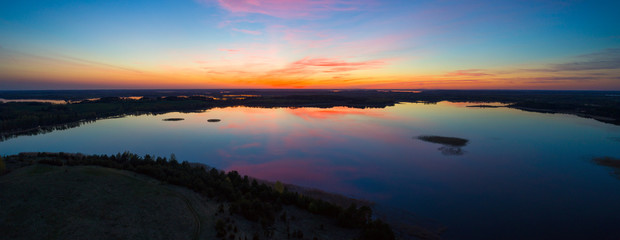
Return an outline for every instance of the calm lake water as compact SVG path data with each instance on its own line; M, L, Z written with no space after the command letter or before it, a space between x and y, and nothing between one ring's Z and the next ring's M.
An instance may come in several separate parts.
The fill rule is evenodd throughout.
M445 239L525 239L559 238L620 239L620 180L609 174L612 170L594 164L590 161L593 157L608 156L620 158L620 127L570 115L534 113L505 108L467 108L471 104L443 102L435 105L409 103L383 109L321 108L283 108L271 109L242 107L214 109L199 113L170 113L156 116L148 115L102 120L76 128L39 135L14 138L0 143L0 154L40 151L62 152L80 152L88 154L112 154L125 151L163 156L174 153L179 160L204 163L220 169L233 170L262 179L277 180L374 201L381 207L387 207L437 221L449 229L443 235ZM470 139L462 155L447 155L440 151L441 145L416 140L418 135L439 135ZM180 116L184 121L161 121ZM210 118L220 118L222 122L208 123Z

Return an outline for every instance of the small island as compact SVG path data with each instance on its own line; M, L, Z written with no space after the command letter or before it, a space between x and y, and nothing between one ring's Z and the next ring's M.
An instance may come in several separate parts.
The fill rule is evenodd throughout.
M219 122L222 120L220 119L209 119L206 121L211 122Z
M162 121L181 121L186 119L183 118L165 118L167 119L162 119Z
M453 137L437 136L421 135L423 136L418 136L417 139L428 142L440 144L447 145L455 147L461 147L465 146L468 142L469 140L461 138Z
M616 177L620 178L620 159L609 157L598 157L591 160L598 165L608 167L613 169L613 173Z
M423 135L416 138L418 139L427 142L439 144L442 144L443 146L437 149L443 154L449 156L459 156L465 154L466 150L465 152L462 148L470 141L462 138L452 137L439 136L429 135Z
M472 108L499 108L504 107L506 106L492 105L483 104L479 105L469 105L465 107Z

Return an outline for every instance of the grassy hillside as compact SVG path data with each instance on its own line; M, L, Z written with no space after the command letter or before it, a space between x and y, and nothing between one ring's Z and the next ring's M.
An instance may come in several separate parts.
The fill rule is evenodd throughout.
M169 184L135 172L98 166L57 166L45 164L35 164L16 168L14 163L10 172L0 177L0 225L1 239L93 239L357 239L360 235L361 229L339 227L337 219L314 214L292 205L285 206L277 212L275 221L267 227L260 222L248 220L245 216L231 213L231 202L217 200L183 187Z
M2 209L0 213L0 230L6 239L82 239L87 236L92 239L191 239L198 226L196 213L189 206L194 204L184 192L169 186L161 185L156 181L124 171L93 166L60 167L45 165L32 165L12 172L0 178L0 205Z

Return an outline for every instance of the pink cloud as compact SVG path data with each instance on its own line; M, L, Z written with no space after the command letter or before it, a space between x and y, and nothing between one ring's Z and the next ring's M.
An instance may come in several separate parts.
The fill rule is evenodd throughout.
M263 33L259 31L257 31L244 29L232 28L233 31L239 32L247 34L256 35L260 35Z
M350 11L359 9L359 1L343 0L217 0L218 4L223 8L234 13L247 13L262 14L282 18L310 18L318 16L321 12L342 11Z
M239 49L219 49L220 51L232 53L236 53L242 51Z
M305 75L307 76L319 73L332 73L347 72L359 70L374 69L387 63L383 60L375 60L355 62L350 62L335 58L311 58L307 57L291 63L283 68L271 71L267 75L271 76L276 75L281 75L287 77L294 75Z
M310 58L306 57L293 63L293 65L315 66L324 67L348 67L371 66L375 66L384 64L384 62L379 60L366 61L358 62L347 62L339 59L327 58Z
M339 67L337 68L333 68L328 70L322 71L326 73L343 72L357 70L357 68L347 67ZM339 76L342 77L344 76Z
M237 146L232 147L233 150L244 149L256 147L260 147L261 145L261 143L257 142L252 142L254 143L249 143Z

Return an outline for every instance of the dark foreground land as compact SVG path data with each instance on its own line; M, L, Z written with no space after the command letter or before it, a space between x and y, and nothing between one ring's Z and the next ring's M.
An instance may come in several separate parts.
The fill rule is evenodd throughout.
M442 101L483 103L488 102L503 103L507 107L536 112L572 114L620 126L620 92L584 91L463 91L437 90L412 91L392 90L344 90L340 91L322 90L107 90L77 91L0 91L0 99L43 99L66 100L68 104L57 104L34 102L16 102L0 103L0 140L24 134L34 134L75 127L87 122L107 118L146 114L158 114L176 111L185 112L200 111L218 107L242 106L272 108L277 107L315 107L326 108L340 106L359 108L382 108L404 102L420 102L432 104Z
M86 236L91 239L397 239L389 225L373 217L372 209L367 206L358 207L353 203L348 207L293 192L280 183L270 186L232 171L228 173L199 165L193 166L186 162L179 163L174 159L143 157L128 153L113 155L90 155L55 153L26 153L3 157L0 179L0 225L1 239L82 239ZM420 228L414 235L426 239L436 239L438 235Z

